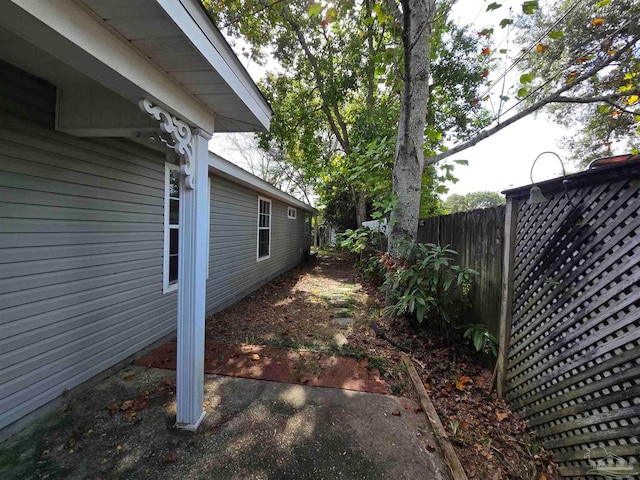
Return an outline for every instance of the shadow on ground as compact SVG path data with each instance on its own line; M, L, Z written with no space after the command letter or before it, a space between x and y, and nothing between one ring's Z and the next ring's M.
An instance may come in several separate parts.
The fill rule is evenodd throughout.
M205 390L206 417L196 435L180 436L167 429L167 420L174 412L173 372L131 366L72 400L57 412L35 424L21 435L0 445L0 479L84 478L153 479L384 479L446 478L425 416L411 400L385 395L207 375Z

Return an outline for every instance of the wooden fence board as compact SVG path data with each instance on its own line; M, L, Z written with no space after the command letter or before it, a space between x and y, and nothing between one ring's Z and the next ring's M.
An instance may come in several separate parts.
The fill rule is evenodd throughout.
M480 323L486 325L490 332L497 336L499 332L500 303L502 275L503 238L505 207L496 207L419 220L418 241L422 243L431 243L443 246L448 245L459 254L453 261L462 266L477 269L481 275L473 280L470 293L471 309L468 318L463 319L464 323Z

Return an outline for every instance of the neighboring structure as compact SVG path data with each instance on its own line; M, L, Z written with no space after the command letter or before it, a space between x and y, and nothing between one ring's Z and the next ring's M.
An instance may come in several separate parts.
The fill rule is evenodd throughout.
M252 131L268 129L271 109L197 0L11 0L0 5L0 431L73 388L177 330L178 341L177 425L193 431L202 419L204 315L222 309L301 261L310 247L310 219L315 210L208 151L207 143L216 126L217 131Z

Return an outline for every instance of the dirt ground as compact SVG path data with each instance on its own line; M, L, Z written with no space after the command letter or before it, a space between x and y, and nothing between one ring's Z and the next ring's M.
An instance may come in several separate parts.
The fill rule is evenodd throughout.
M391 394L408 394L408 379L400 365L400 352L386 341L379 339L371 328L372 320L380 322L381 296L360 284L353 266L353 260L349 255L329 254L320 256L269 283L255 293L225 310L207 319L206 328L206 338L208 342L238 344L267 345L291 349L305 349L367 359L370 367L379 370Z
M470 479L504 479L549 480L555 477L554 466L527 433L525 424L513 415L505 404L494 399L489 391L491 372L483 367L479 359L461 345L447 346L423 329L417 329L405 319L392 319L382 316L383 296L376 287L359 282L350 256L332 254L321 256L278 278L235 305L206 320L207 343L233 347L241 346L276 347L293 352L308 351L328 356L343 355L362 361L379 371L389 393L414 396L400 358L400 350L374 334L371 322L411 353L422 379ZM237 462L215 446L221 442L231 450L247 441L269 458L269 450L253 444L269 440L251 432L251 423L242 427L239 439L233 440L223 427L234 418L246 414L243 409L225 414L214 387L209 387L205 404L211 424L192 438L177 437L160 428L174 409L174 372L132 365L127 371L114 375L108 391L93 390L71 401L56 414L35 425L28 434L0 446L0 478L199 478L196 474L185 476L184 471L199 463L197 455L210 451L221 456L222 462L211 460L207 465L208 478L386 478L365 455L352 460L363 469L350 472L347 463L340 463L344 475L337 477L331 473L331 462L316 466L322 474L299 470L307 464L305 447L297 453L289 451L281 467L256 462L253 472L242 471L242 462L253 464L246 457ZM306 360L297 366L294 381L301 383L323 374L323 363ZM404 410L391 411L389 405L370 414L373 418L399 415L406 421ZM288 421L274 406L274 439ZM435 446L428 444L418 456L430 455ZM286 383L274 383L274 389L294 388ZM252 380L227 378L227 382L256 382ZM231 472L224 469L224 460L235 467ZM327 455L335 455L328 444ZM349 395L376 395L353 392ZM334 433L327 432L327 443Z
M405 319L394 319L383 316L384 296L375 286L360 281L354 268L353 258L345 254L326 254L277 279L238 304L207 320L207 340L270 345L289 348L307 348L363 357L378 367L391 393L413 395L406 373L401 367L399 350L388 342L378 337L371 327L372 320L392 339L409 351L469 478L474 479L494 479L519 478L529 480L548 480L556 477L556 471L543 449L528 435L525 423L512 414L506 404L495 399L489 390L492 372L483 366L483 360L459 341L449 347L427 330L417 328ZM346 326L340 319L353 318Z

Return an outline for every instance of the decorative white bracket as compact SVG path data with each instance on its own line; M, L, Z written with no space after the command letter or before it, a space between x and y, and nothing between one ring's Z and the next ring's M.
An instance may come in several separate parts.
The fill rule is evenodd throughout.
M151 115L155 120L160 121L160 128L163 133L170 134L175 144L169 146L174 150L178 157L180 162L180 170L184 180L186 188L193 190L195 189L195 181L193 175L193 168L194 148L192 140L192 133L191 129L187 123L178 119L161 107L155 106L147 99L140 99L139 106L141 110Z

